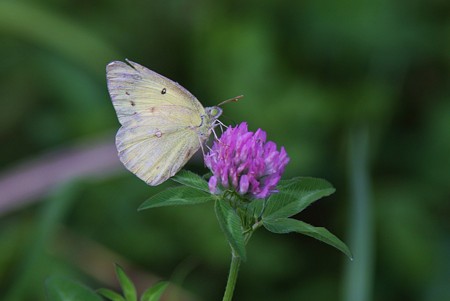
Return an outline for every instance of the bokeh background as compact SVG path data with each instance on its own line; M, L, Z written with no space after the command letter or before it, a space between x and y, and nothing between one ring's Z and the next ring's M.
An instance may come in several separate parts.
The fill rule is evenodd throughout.
M129 58L183 84L207 107L235 95L246 95L240 102L227 105L222 121L228 125L247 120L251 129L263 128L277 145L284 145L292 159L284 177L311 176L328 179L337 189L335 194L317 202L296 217L317 226L324 226L348 243L356 257L353 262L331 247L300 235L275 235L259 230L248 244L248 261L242 266L235 295L235 300L342 300L346 301L383 300L450 301L450 2L446 0L312 1L138 1L0 0L0 300L45 300L44 281L51 275L65 275L95 289L101 287L117 288L112 263L120 263L141 289L160 279L172 280L179 288L170 290L165 300L221 300L229 263L229 249L215 219L212 204L137 212L137 207L148 197L174 184L170 181L158 187L150 187L122 168L115 155L114 135L119 126L106 89L105 66L109 61ZM207 173L199 156L185 167L198 173Z

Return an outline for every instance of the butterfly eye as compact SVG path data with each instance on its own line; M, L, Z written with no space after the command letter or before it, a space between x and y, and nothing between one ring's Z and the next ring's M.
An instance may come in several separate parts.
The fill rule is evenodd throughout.
M222 113L222 109L218 107L208 107L207 109L206 107L206 111L209 116L214 118L218 118Z

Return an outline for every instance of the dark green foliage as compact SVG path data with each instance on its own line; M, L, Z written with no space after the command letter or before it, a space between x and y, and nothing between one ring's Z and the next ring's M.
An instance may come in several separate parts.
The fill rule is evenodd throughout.
M46 165L69 145L84 145L85 139L104 139L112 144L119 125L106 90L105 65L112 60L132 59L182 84L208 107L235 95L246 95L240 102L225 105L222 121L227 125L247 121L251 130L262 127L278 145L284 145L291 159L283 178L288 179L298 175L325 178L337 188L335 193L311 205L293 218L329 229L347 243L351 231L347 227L353 211L349 162L357 158L348 154L349 129L366 129L368 134L368 158L363 168L370 182L370 213L373 230L374 269L369 271L373 285L372 300L449 300L450 204L450 170L447 163L450 152L450 45L448 41L450 22L449 2L444 0L379 1L133 1L124 5L124 1L0 1L0 179L14 175L12 168L26 168L25 160L38 160ZM29 195L24 201L36 202L29 205L15 200L16 209L2 209L0 219L0 299L8 301L45 301L43 285L49 274L60 273L93 287L114 287L98 277L99 263L108 266L119 257L131 261L147 274L168 278L188 258L196 265L180 285L200 300L220 300L229 262L229 249L214 215L213 201L194 206L180 206L135 212L141 203L174 183L170 181L161 187L150 187L123 169L120 176L106 168L99 170L101 181L85 176L77 191L71 192L69 208L62 208L58 219L41 213L47 203L56 199L45 194ZM325 245L302 235L276 235L257 230L247 248L247 262L242 264L235 300L336 300L342 290L343 267L349 260ZM0 190L0 205L9 191L23 192L39 179L52 177L52 172L17 179ZM201 160L193 159L186 168L200 174L207 172ZM73 161L57 177L61 178L80 167ZM67 201L61 196L61 207Z

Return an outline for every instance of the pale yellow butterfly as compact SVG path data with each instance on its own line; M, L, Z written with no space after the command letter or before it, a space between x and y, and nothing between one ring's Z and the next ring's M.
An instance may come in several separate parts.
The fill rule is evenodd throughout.
M126 168L150 185L155 186L167 180L178 172L209 137L213 129L218 123L217 118L222 114L222 109L216 106L204 108L198 100L188 91L177 83L132 61L126 60L126 62L116 61L109 63L106 68L108 89L121 126L116 135L116 144L120 160Z

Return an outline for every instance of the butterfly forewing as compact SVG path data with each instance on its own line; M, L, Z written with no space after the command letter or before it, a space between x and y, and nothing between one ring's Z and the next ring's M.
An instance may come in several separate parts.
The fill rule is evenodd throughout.
M125 120L133 119L135 114L145 115L155 113L155 111L164 112L168 115L171 115L187 125L200 124L201 120L200 116L205 114L205 110L197 99L188 91L178 84L165 77L142 66L129 60L129 64L119 61L115 61L107 65L107 73L108 89L119 120L122 125ZM167 106L170 106L171 110L167 110Z

